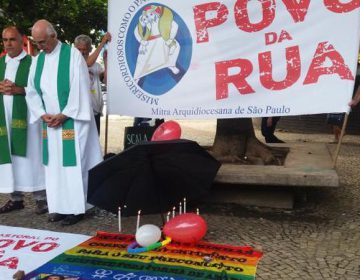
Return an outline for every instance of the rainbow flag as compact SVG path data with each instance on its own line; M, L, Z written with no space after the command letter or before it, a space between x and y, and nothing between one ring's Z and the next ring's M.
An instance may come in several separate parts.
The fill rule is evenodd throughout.
M172 242L164 247L148 252L137 254L131 254L127 252L127 246L134 241L135 236L103 232L98 232L97 235L56 257L49 262L25 276L25 280L33 280L46 279L50 275L62 275L59 279L84 280L98 279L107 280L201 280L209 279L214 280L248 280L255 279L257 265L263 254L250 246L232 246L203 242L189 245Z

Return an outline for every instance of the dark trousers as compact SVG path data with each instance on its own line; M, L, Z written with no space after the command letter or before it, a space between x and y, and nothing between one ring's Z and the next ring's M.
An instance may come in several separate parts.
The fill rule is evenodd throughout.
M151 118L144 118L136 117L134 118L134 122L133 126L149 126L149 123L147 122L151 121Z
M98 132L98 136L100 133L100 122L101 114L98 114L94 115L96 125Z
M264 117L262 118L261 127L261 131L262 135L266 138L273 136L276 128L277 123L280 119L280 117L272 117L272 124L269 128L267 125L267 121L268 117Z
M150 126L149 123L149 121L153 120L150 118L143 118L136 117L134 118L134 122L133 126L135 127L136 126ZM153 126L157 127L164 122L164 119L155 119L155 125Z

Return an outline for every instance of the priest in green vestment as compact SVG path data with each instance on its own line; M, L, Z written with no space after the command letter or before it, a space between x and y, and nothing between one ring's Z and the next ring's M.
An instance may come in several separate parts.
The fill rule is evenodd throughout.
M90 89L89 75L86 63L80 52L75 48L61 42L57 38L57 34L52 24L45 20L38 20L32 28L33 40L41 51L38 56L34 58L31 67L28 82L26 99L29 105L31 116L30 122L35 122L41 119L43 123L42 133L43 137L43 161L45 168L45 180L48 205L50 216L48 221L53 222L61 221L61 225L71 225L80 221L84 216L85 211L90 207L86 202L87 190L88 171L102 160L101 150L91 106L89 93Z
M2 39L5 50L7 54L0 58L0 176L1 180L0 187L0 193L10 193L10 200L0 208L0 214L24 208L24 197L23 192L32 192L36 201L36 214L42 214L47 212L44 177L44 171L41 160L41 139L39 135L40 127L40 123L28 124L28 110L25 98L25 88L27 84L28 76L31 63L31 57L24 52L22 48L23 44L23 38L21 33L15 26L5 27L2 33Z

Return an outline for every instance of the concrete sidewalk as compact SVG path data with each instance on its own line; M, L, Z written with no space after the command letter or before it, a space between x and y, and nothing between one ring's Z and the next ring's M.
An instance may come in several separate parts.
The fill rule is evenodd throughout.
M200 209L200 213L208 223L207 241L235 245L252 245L259 249L263 250L265 254L258 267L257 278L262 280L317 279L339 279L354 280L360 279L360 192L359 188L360 176L359 170L360 164L360 140L358 136L346 136L338 159L337 170L340 180L340 188L313 188L307 191L307 196L299 196L302 200L296 201L294 210L283 210L260 207L243 207L234 201L227 203L216 201L194 205ZM42 216L37 216L33 214L34 203L30 195L26 195L26 209L11 213L0 215L0 223L6 225L94 235L97 230L117 232L117 219L115 215L97 209L88 213L85 219L78 224L70 227L62 227L58 224L48 224L46 215ZM183 137L197 141L202 145L212 145L216 125L215 121L179 121L183 131ZM131 118L114 116L110 117L109 144L108 152L119 152L123 145L123 127L133 124ZM289 143L327 143L333 140L331 134L293 134L279 131L278 137ZM124 231L133 234L136 226L136 217L127 217L122 219ZM141 224L152 223L161 225L160 215L150 215L142 217ZM5 203L9 196L0 194L0 204ZM235 193L244 186L236 186L230 190ZM329 144L332 154L335 149L335 144ZM102 131L101 141L103 145L104 139ZM219 193L227 191L224 187ZM294 188L301 194L302 190ZM263 191L259 187L256 191Z

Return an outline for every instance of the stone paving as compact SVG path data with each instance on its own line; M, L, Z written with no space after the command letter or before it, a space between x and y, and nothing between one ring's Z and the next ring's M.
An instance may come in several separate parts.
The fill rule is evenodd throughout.
M307 191L307 196L299 195L293 210L284 210L253 207L246 207L236 204L221 203L201 204L195 206L200 208L200 213L206 220L208 224L208 230L205 240L212 242L236 245L252 245L263 251L265 255L259 264L257 272L257 279L339 279L354 280L360 279L360 192L359 188L360 178L360 140L358 136L346 135L341 150L337 165L337 169L340 179L340 187L335 189L331 188L313 188ZM68 227L63 227L58 224L47 223L47 215L39 216L33 214L34 205L31 195L26 195L26 209L11 213L0 215L0 224L6 225L94 235L97 230L117 232L117 219L115 215L96 209L87 214L85 219L76 225ZM183 137L197 141L202 145L211 145L215 130L215 121L180 121L183 131ZM118 152L122 149L123 127L131 124L132 119L121 117L110 117L109 143L108 152ZM276 134L287 142L318 142L327 143L331 141L333 136L324 134L292 134L284 131ZM122 219L124 232L134 233L136 222L136 217L127 217ZM159 215L151 215L142 217L141 223L152 223L160 225L161 220ZM0 205L7 201L8 195L0 194ZM329 143L330 150L334 153L336 146ZM300 195L302 190L294 189Z

